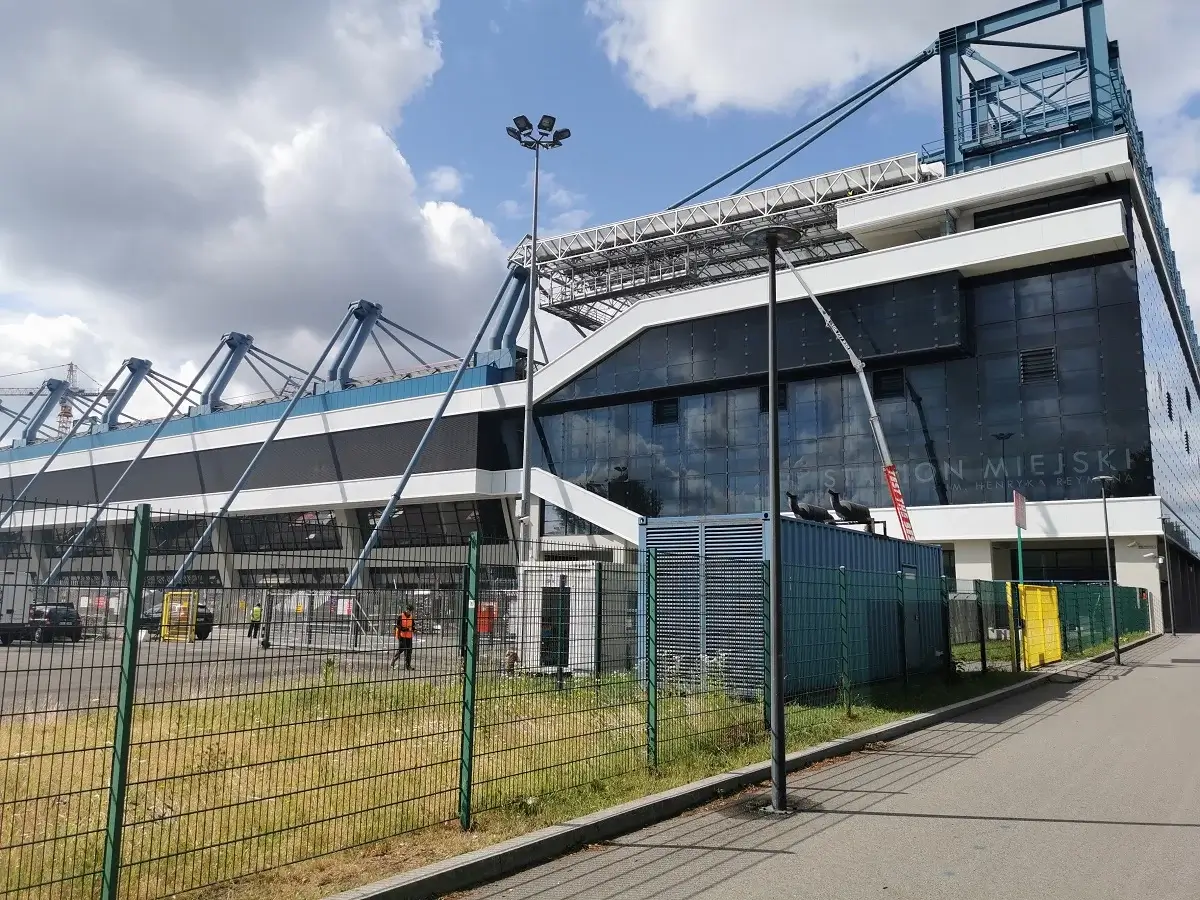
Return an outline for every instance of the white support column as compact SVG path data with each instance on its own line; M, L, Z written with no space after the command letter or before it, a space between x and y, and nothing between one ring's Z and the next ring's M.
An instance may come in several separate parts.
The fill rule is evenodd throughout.
M955 576L958 581L994 580L996 576L994 571L992 541L957 541L953 543L954 552Z
M354 560L361 554L364 543L356 509L336 509L334 513L344 556L348 560L347 573L352 569ZM370 577L370 558L363 563L357 585L357 589L365 589L371 584Z
M1137 538L1114 538L1114 562L1117 585L1145 589L1150 595L1151 631L1162 632L1163 618L1160 573L1156 537Z
M30 571L35 572L38 583L44 582L49 576L51 570L52 562L46 553L46 547L42 541L47 540L42 536L45 532L41 529L30 529L22 532L22 538L30 552Z
M223 518L217 521L211 535L212 551L216 555L218 573L220 577L223 588L234 590L240 588L240 583L236 555L232 546L227 520Z

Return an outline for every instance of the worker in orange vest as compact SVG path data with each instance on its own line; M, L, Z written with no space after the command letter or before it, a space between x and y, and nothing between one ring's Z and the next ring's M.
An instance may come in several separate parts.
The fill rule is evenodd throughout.
M396 652L391 662L391 667L396 668L402 655L405 657L405 670L413 670L412 660L414 629L413 605L409 602L397 618L395 629L395 635L398 643Z

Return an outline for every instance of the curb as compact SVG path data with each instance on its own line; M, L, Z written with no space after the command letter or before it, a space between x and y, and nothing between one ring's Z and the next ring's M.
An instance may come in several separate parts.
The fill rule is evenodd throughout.
M562 823L332 896L326 900L425 900L478 886L552 860L590 844L602 842L677 816L681 813L770 779L770 761L740 768ZM787 755L786 770L790 773L822 761L856 752L874 743L894 740L1040 687L1079 666L1102 661L1114 655L1112 651L1033 675L1020 683ZM1153 634L1122 647L1123 651L1134 649L1162 635Z

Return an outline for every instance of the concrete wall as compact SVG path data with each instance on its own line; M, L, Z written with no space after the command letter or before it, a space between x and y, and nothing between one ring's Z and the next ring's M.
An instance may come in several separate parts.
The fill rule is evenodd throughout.
M1117 583L1123 586L1142 588L1149 592L1151 613L1151 627L1153 631L1161 631L1163 627L1163 618L1160 573L1158 558L1157 541L1150 539L1132 540L1116 539L1114 543L1114 559Z

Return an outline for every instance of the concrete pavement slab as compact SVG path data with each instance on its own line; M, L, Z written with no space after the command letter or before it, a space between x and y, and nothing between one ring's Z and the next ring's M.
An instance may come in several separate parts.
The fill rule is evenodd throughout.
M1187 900L1200 896L1200 703L1200 636L1160 639L1124 655L1127 666L1091 665L1085 678L1071 676L918 733L797 774L790 781L792 801L801 810L785 817L764 814L765 792L759 789L527 871L465 895L473 900L741 898L815 898L954 898L1123 898L1134 896Z

